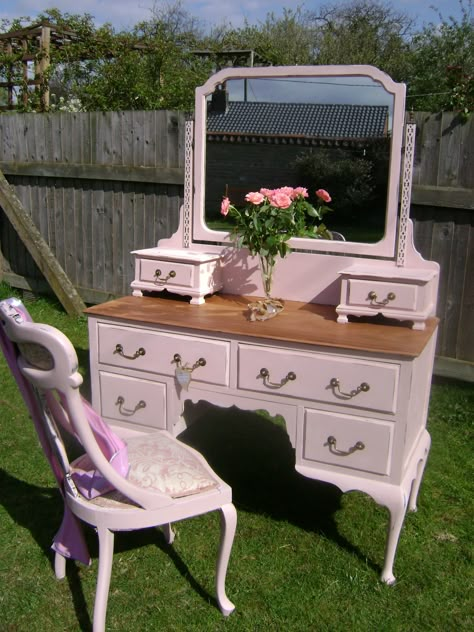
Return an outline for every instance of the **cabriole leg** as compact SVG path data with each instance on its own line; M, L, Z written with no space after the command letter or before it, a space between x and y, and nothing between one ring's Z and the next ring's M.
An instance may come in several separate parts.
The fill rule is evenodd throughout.
M393 565L396 553L398 542L406 511L406 498L402 489L399 489L393 496L389 503L384 503L387 507L390 514L389 523L386 546L384 565L381 576L382 581L390 585L394 584L396 580L393 574Z
M234 604L227 598L225 590L225 584L227 569L236 529L237 517L236 508L230 503L221 507L221 535L220 546L217 564L216 583L216 594L219 607L224 616L228 616L235 608Z
M113 557L114 539L114 533L108 529L103 527L98 527L99 547L99 562L93 621L93 632L105 632L105 624L108 598Z
M428 433L426 433L426 443L423 456L418 463L416 477L413 482L412 485L408 503L408 511L413 512L417 511L417 499L419 490L427 461L431 443L431 439Z
M55 571L55 575L58 580L64 579L66 572L66 558L58 552L55 552L54 567Z
M171 523L167 523L163 525L162 525L161 529L162 529L165 539L165 540L167 544L172 544L174 540L175 536Z

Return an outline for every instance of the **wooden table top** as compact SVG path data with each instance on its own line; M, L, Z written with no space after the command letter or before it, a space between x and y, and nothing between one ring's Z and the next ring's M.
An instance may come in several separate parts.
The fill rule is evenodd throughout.
M377 318L354 319L347 324L336 323L337 315L333 306L286 301L284 310L276 317L266 321L249 321L247 304L256 298L217 294L207 298L204 305L190 305L189 299L181 297L159 296L136 297L128 296L88 308L85 313L91 316L122 320L145 325L170 326L175 328L220 334L231 334L253 338L263 338L273 341L297 343L393 355L413 357L420 355L436 329L438 318L428 318L425 330L412 330L411 323Z

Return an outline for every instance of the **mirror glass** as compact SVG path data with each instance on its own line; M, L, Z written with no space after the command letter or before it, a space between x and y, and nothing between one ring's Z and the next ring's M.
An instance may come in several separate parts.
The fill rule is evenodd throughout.
M201 213L201 222L208 240L224 235L229 228L229 220L220 215L220 205L223 197L227 195L235 206L243 206L248 192L287 186L307 188L311 201L316 202L315 190L323 188L331 195L333 212L325 216L325 225L346 243L331 244L344 252L350 250L349 243L373 245L385 243L387 253L393 255L395 239L391 215L397 215L397 180L399 176L399 160L394 160L394 135L401 136L395 126L396 93L370 74L334 74L341 69L333 66L332 74L318 74L318 66L302 75L298 66L299 75L287 73L281 77L282 68L240 69L240 73L250 70L249 76L226 76L226 71L219 72L214 82L208 82L200 96L202 131L196 130L196 141L202 145L196 165L196 182L199 198L195 198L195 212ZM305 239L295 245L316 250L329 248L322 240Z

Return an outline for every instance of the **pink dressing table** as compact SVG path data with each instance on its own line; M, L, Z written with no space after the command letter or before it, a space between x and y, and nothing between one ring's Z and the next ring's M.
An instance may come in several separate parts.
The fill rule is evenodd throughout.
M244 410L264 409L283 416L295 454L295 467L303 476L336 484L342 491L361 490L389 509L390 517L382 581L394 583L393 562L406 510L415 510L417 496L430 445L426 424L437 327L435 309L439 271L436 263L423 260L414 248L409 212L414 136L413 125L404 133L404 87L370 66L319 67L229 69L220 72L196 91L196 119L187 127L185 200L177 233L155 247L134 252L137 272L131 296L88 308L93 404L109 422L129 433L162 427L177 435L186 427L181 414L185 400L204 401L223 407L235 405ZM378 242L294 240L295 251L277 264L275 295L286 300L285 310L275 318L264 322L249 322L246 304L262 293L256 261L245 251L235 251L224 232L210 228L205 209L213 181L205 166L212 153L208 124L210 94L224 86L232 99L234 82L247 82L267 80L290 80L304 83L367 84L382 92L388 103L389 147L384 234ZM398 188L400 178L403 184L400 210ZM405 161L401 161L403 137L405 141ZM159 295L166 288L171 294Z

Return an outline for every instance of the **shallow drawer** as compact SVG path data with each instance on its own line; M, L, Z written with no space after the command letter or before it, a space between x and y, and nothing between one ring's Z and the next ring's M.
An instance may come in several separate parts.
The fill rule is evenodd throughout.
M101 398L101 413L103 417L134 424L138 424L155 428L166 428L166 384L148 381L106 372L99 372Z
M159 374L174 376L177 366L174 356L179 355L181 365L191 368L196 365L192 373L192 380L207 382L220 385L227 385L229 378L229 343L222 341L215 341L196 337L170 334L162 332L155 332L132 327L123 327L99 323L98 330L99 362L105 364Z
M355 359L320 353L314 354L283 349L271 349L250 345L240 345L238 374L239 388L329 403L390 413L395 412L399 373L399 365L389 363Z
M313 410L306 410L302 439L302 458L307 461L313 461L385 475L389 475L392 424L388 423L362 420L351 416Z
M161 289L169 285L177 285L185 287L192 287L193 281L193 272L195 267L191 264L179 263L171 261L166 261L141 259L139 267L139 280L154 284Z
M418 303L418 296L419 286L412 284L408 284L396 283L388 281L381 281L354 279L349 279L348 284L348 304L370 307L376 309L382 309L385 307L391 309L399 309L416 311Z

